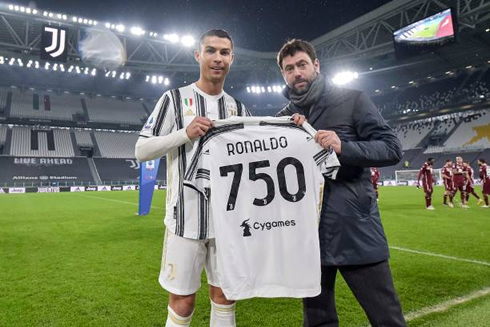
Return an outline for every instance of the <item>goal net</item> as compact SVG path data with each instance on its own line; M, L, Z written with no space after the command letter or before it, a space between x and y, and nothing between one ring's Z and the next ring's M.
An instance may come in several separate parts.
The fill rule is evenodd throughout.
M396 184L399 185L415 185L417 182L417 178L419 171L420 170L397 170L395 172ZM433 177L437 186L442 184L442 180L441 169L433 169Z

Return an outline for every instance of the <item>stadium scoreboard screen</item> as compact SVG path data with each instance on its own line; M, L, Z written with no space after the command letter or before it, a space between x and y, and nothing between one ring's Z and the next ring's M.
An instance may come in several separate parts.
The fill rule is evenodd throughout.
M456 38L456 30L455 25L456 21L453 9L447 9L397 30L393 34L395 52L397 59L402 59L420 54L434 51L444 45L455 42Z

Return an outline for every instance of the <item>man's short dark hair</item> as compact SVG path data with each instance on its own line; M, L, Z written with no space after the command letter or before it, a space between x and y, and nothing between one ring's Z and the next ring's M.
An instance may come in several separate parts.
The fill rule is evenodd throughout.
M231 43L231 47L233 50L234 45L233 41L230 35L227 31L220 29L213 29L209 30L200 36L199 43L199 47L200 47L204 44L204 40L206 37L210 37L215 36L220 38L224 38L228 39Z
M430 157L428 158L428 162L434 161L434 158Z
M469 164L469 161L465 160L465 161L462 162L468 164Z
M447 162L452 162L452 160L450 159L448 159L444 162L449 163Z
M309 56L313 63L314 63L317 58L316 52L313 46L308 42L303 40L297 39L293 39L286 42L278 53L277 58L277 63L280 69L283 70L282 63L283 59L288 56L294 56L296 52L305 52Z
M479 162L486 163L485 159L481 158L477 160L481 161Z

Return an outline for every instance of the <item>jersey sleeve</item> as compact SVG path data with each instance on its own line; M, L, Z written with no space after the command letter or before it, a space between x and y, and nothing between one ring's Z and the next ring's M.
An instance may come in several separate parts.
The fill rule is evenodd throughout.
M326 150L319 146L318 145L319 151L314 154L313 159L323 175L327 178L335 180L337 174L340 167L340 163L336 154L331 147L330 150Z
M175 129L176 115L176 110L169 92L166 92L157 103L153 112L140 132L140 136L135 146L135 157L140 161L146 161L161 157L173 149L187 142L191 142L184 128L177 130Z
M246 116L250 117L253 116L249 110L248 110L244 104L242 104L242 116Z
M248 116L248 117L253 116L243 103L236 99L234 99L236 104L237 112L237 116L245 117Z
M332 147L327 150L322 147L314 141L314 137L317 131L309 124L305 122L301 127L312 137L308 142L313 142L312 149L313 154L314 152L313 159L323 175L327 178L332 179L336 179L336 176L340 167L340 163L337 156Z
M155 136L164 136L170 134L174 126L175 118L175 112L174 105L171 99L170 93L166 91L162 96L157 103L152 113L143 127L140 133L140 136L149 138Z

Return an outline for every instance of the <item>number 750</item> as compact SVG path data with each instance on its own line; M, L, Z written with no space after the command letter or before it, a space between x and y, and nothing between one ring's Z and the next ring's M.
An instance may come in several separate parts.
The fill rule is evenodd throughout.
M279 162L276 169L277 173L280 195L286 200L290 202L298 202L303 198L306 192L305 178L304 173L304 168L302 164L298 159L291 157L286 157ZM270 175L264 172L257 172L258 169L270 167L270 163L268 159L263 161L249 162L249 180L253 181L262 180L266 183L267 193L264 198L255 198L252 203L257 206L265 206L272 202L275 197L275 186L274 181ZM220 167L220 175L225 178L230 173L234 173L233 179L227 205L227 211L231 211L235 209L236 201L238 194L243 171L243 164L239 164L229 165ZM288 191L285 173L285 169L288 165L291 165L295 168L298 185L298 191L294 194L292 194Z

